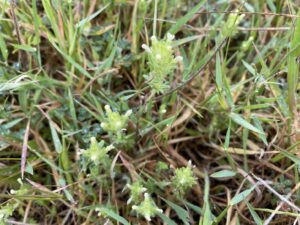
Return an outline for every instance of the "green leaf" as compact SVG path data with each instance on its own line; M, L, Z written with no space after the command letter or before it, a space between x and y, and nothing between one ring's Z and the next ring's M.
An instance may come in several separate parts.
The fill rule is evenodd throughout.
M281 150L281 153L286 157L293 161L295 163L299 165L300 165L300 158L299 158L295 155L283 150Z
M296 61L296 56L297 58L300 54L300 48L299 44L300 36L300 19L298 18L296 20L295 30L290 44L290 49L293 50L287 61L288 70L288 74L287 78L288 82L288 103L290 111L290 114L292 118L296 116L295 112L297 101L296 95L297 85L299 77L299 67ZM297 15L298 16L300 15L300 10Z
M95 18L96 17L105 9L111 4L109 3L102 8L97 11L89 16L83 19L76 24L76 28L79 28L83 26L88 22Z
M64 188L63 191L66 197L70 202L75 203L75 201L72 195L68 189L66 188ZM58 180L58 181L61 187L66 187L67 184L66 183L65 179L61 178Z
M249 72L254 76L258 75L257 74L256 70L249 64L243 60L242 61L243 64Z
M237 204L246 199L249 194L255 189L256 185L252 186L251 188L247 189L240 193L236 195L231 199L230 204L231 206L232 204L232 206Z
M13 127L23 120L25 118L17 118L19 119L12 120L12 121L2 125L0 126L5 129L9 129Z
M255 117L252 117L253 120L256 127L262 132L263 132L263 134L259 134L259 138L263 141L266 146L268 145L267 138L266 140L266 135L263 130L263 128L259 119Z
M186 221L190 221L189 214L186 210L174 203L165 199L163 199L177 214L180 219L182 220L183 224L188 225L190 224Z
M269 7L273 13L276 13L276 7L273 2L272 0L267 0L267 3Z
M33 175L34 171L33 173L33 168L31 164L28 162L26 163L25 172L30 174Z
M49 121L50 128L53 141L55 149L57 153L61 153L62 151L62 145L56 130L53 125L51 121Z
M172 47L175 47L185 44L194 40L196 40L202 37L200 36L202 35L192 35L194 36L190 36L180 39L176 40L172 42Z
M168 225L177 225L175 222L168 217L162 213L157 213L157 214L163 221L165 223Z
M22 50L28 52L36 52L37 50L37 49L28 45L22 44L24 45L15 44L11 44L15 49Z
M48 18L54 33L56 38L58 39L58 43L62 46L64 43L64 41L61 36L59 28L57 19L57 15L51 4L52 2L53 1L46 0L42 0L43 7Z
M185 201L184 202L185 206L186 205L195 212L199 214L200 215L204 214L203 213L203 211L200 207L193 204L189 202Z
M259 129L255 127L243 118L238 114L231 112L229 115L230 118L235 122L243 127L248 129L252 131L260 134L264 134L265 133L259 130Z
M257 225L263 225L263 221L261 219L255 211L251 204L247 201L246 202L247 206L254 220Z
M0 49L3 57L6 62L8 56L8 52L6 44L4 39L2 35L1 34L0 32Z
M291 45L290 49L294 50L293 51L293 52L290 56L294 57L298 57L300 54L300 48L299 44L300 34L300 19L298 18L296 19L295 28L294 33L291 41ZM297 14L297 16L300 16L300 10ZM296 50L293 49L297 48L296 49Z
M92 76L79 64L70 56L63 51L56 45L54 40L52 39L50 35L48 35L49 40L53 46L65 59L77 69L84 75L87 77L92 79Z
M227 214L228 207L227 207L220 213L219 214L215 219L214 217L214 220L213 225L216 225L220 223L223 218L227 215L226 212Z
M235 172L231 170L223 170L216 172L210 175L210 177L215 178L221 178L228 177L232 177L236 175L236 172Z
M178 20L177 21L169 30L168 32L172 34L176 34L182 26L186 24L193 16L194 14L198 12L204 3L206 3L206 0L202 0L184 16Z
M33 148L37 145L32 142L30 142L28 143L29 147L29 150L39 157L42 160L51 167L55 168L58 171L62 173L66 173L66 171L65 171L53 163L53 162L42 155L36 150Z
M107 208L102 207L100 208L99 209L100 212L106 214L104 215L108 216L113 219L119 222L124 225L130 225L130 223L124 218L119 215L113 211Z
M221 91L223 86L223 84L222 69L220 59L220 55L218 52L216 55L216 84L219 91Z
M203 208L204 212L202 223L202 225L210 225L212 224L214 219L213 215L211 211L209 197L209 191L210 187L209 178L207 173L205 173L205 178L204 195L204 204Z

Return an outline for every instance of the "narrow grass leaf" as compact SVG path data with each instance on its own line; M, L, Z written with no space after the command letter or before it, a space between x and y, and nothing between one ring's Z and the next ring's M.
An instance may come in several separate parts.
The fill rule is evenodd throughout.
M204 195L204 207L203 205L204 214L202 220L202 225L211 225L213 222L214 217L213 216L210 208L209 193L210 185L209 178L207 173L205 173L205 178Z
M247 201L246 202L247 206L251 214L251 215L256 223L258 225L263 225L263 222L259 216L255 211L251 204Z
M109 217L124 225L130 225L130 223L124 218L119 215L113 211L107 208L101 207L100 209L99 207L99 211Z
M199 35L192 35L194 36L190 36L177 40L173 41L172 46L172 47L176 47L187 43L198 39L203 36Z
M84 75L89 78L92 78L92 76L79 64L70 56L63 51L55 44L54 40L50 41L54 48L71 64L80 72ZM49 35L48 37L50 37ZM50 38L48 39L50 40Z
M37 50L36 48L32 47L29 45L24 45L26 44L21 45L17 44L11 44L14 48L18 50L22 50L28 52L36 52Z
M111 4L109 3L107 4L102 8L97 11L89 16L83 19L76 24L76 28L79 28L83 26L88 22L92 20L96 17L105 9Z
M175 222L168 217L162 213L158 213L157 215L163 220L163 222L167 224L168 225L177 225Z
M257 185L253 185L251 188L247 189L236 195L231 199L230 204L231 206L232 204L232 206L237 204L245 200L255 188L256 186Z
M2 125L0 126L5 129L9 129L20 123L23 119L24 121L24 118L17 118L19 119L12 120L12 121Z
M30 174L33 175L34 171L33 173L33 168L31 164L27 162L26 164L25 171L25 172Z
M51 120L50 122L49 120L50 131L51 129L51 134L55 149L57 153L61 153L62 151L62 145L56 130L52 124Z
M218 52L216 55L216 82L217 88L220 92L222 90L223 84L222 70L221 68L220 55Z
M197 13L206 1L207 0L202 0L185 15L181 18L172 26L168 32L174 34L175 34L179 31L181 27L187 23L193 16L196 12Z
M288 158L298 165L300 166L300 158L299 158L295 155L283 150L281 150L281 152L284 156Z
M27 123L27 124L23 140L22 150L21 161L21 176L23 180L24 178L25 168L26 164L27 152L28 146L28 142L30 127L30 118Z
M260 134L264 134L265 133L261 131L257 128L251 124L241 116L238 114L231 112L229 115L232 120L243 127L248 129L252 131Z
M299 73L299 69L298 65L296 61L296 57L298 57L300 53L299 43L300 37L300 20L298 17L296 20L295 30L291 41L290 46L291 50L297 48L293 52L288 58L287 65L288 63L288 78L287 76L288 84L288 103L291 115L294 117L296 116L296 111L295 107L296 103L296 90L298 81ZM299 16L300 14L300 10L297 15Z
M268 145L268 143L265 132L264 133L263 128L259 119L255 117L252 117L253 120L255 125L263 134L259 134L259 138L263 141L266 146Z
M226 215L228 208L227 206L214 220L213 225L215 225L219 224Z
M56 169L58 171L62 173L66 173L66 171L65 171L56 165L52 162L37 151L33 148L32 144L33 143L29 144L29 150L39 157L42 160L51 167Z
M216 172L210 175L210 177L215 178L219 178L234 177L236 174L237 173L231 170L222 170L217 172Z
M254 76L258 75L257 74L256 70L249 64L243 60L242 61L243 64L249 72Z
M174 203L165 199L163 199L176 213L183 223L183 224L188 225L189 225L188 221L190 220L189 218L189 214L186 210Z
M70 112L74 125L75 128L78 129L77 120L76 112L75 108L72 94L71 89L68 89L69 104Z
M185 206L186 205L195 212L199 214L200 215L204 214L203 213L203 211L200 207L193 204L189 202L185 201L184 202Z
M1 34L0 32L0 47L1 53L5 61L7 60L8 56L8 52L6 44L4 39L2 35Z
M58 181L60 185L63 189L63 191L66 197L70 202L74 204L75 202L75 201L72 195L68 189L66 188L65 188L67 184L66 183L65 179L61 178L58 180Z

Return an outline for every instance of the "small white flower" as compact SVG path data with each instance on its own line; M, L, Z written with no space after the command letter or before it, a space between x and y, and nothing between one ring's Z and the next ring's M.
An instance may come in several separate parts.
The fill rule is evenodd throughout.
M159 54L157 54L156 57L156 59L160 60L161 59L161 55Z
M110 106L109 105L105 105L104 107L107 112L110 112L111 110Z
M158 41L157 40L156 36L152 36L151 39L152 42Z
M127 204L130 204L132 200L132 197L130 197L127 202Z
M150 215L145 215L146 220L150 222L151 220L151 219Z
M132 110L128 110L125 114L125 116L129 117L132 113Z
M148 191L146 190L148 189L144 187L140 190L142 190L142 192Z
M122 123L119 121L117 121L116 124L117 127L121 127Z
M190 161L189 159L188 164L187 166L191 168L195 168L195 165L193 165L191 159Z
M170 33L167 33L167 40L169 41L171 41L176 37Z
M112 144L106 147L107 151L109 151L115 148L114 147Z
M97 159L97 154L92 154L91 156L91 160L94 161Z
M149 48L150 47L145 44L143 44L142 47L147 53L151 53L151 49Z
M184 59L183 58L182 56L178 56L175 58L176 62L180 62Z

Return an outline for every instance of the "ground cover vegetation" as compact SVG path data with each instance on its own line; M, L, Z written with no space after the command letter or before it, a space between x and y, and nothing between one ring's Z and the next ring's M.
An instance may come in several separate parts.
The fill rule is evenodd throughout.
M0 0L0 224L106 224L216 225L261 224L300 224L300 208L299 99L300 12L300 2L289 0L198 0Z

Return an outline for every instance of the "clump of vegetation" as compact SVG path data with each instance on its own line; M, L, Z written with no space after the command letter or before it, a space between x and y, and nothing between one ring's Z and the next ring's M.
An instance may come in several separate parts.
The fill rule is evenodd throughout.
M142 48L146 51L148 58L148 64L150 71L149 75L144 76L148 83L154 93L163 93L169 89L170 85L168 84L167 77L169 75L173 72L176 67L177 63L178 62L182 61L182 57L178 56L174 57L172 42L175 36L169 33L168 32L166 40L159 40L154 36L151 37L151 48L145 44L142 45Z
M132 209L136 211L143 216L144 216L147 221L151 221L151 217L153 217L158 213L162 213L162 210L157 207L152 199L147 192L146 194L145 192L144 196L144 200L138 206L136 205L132 206Z
M142 194L147 190L145 187L144 188L140 181L136 181L131 184L127 184L127 187L130 191L130 196L127 202L127 204L132 203L130 202L136 203L140 202Z
M172 182L172 187L174 188L175 192L178 196L182 196L183 195L197 183L196 180L196 178L193 173L191 163L188 163L190 164L186 167L175 169L175 174L172 178L171 180Z
M226 1L214 0L208 1L158 0L150 1L98 0L88 1L30 0L0 0L0 224L96 224L142 224L185 224L211 225L224 224L298 224L300 210L299 179L299 90L300 22L299 1L247 0Z

